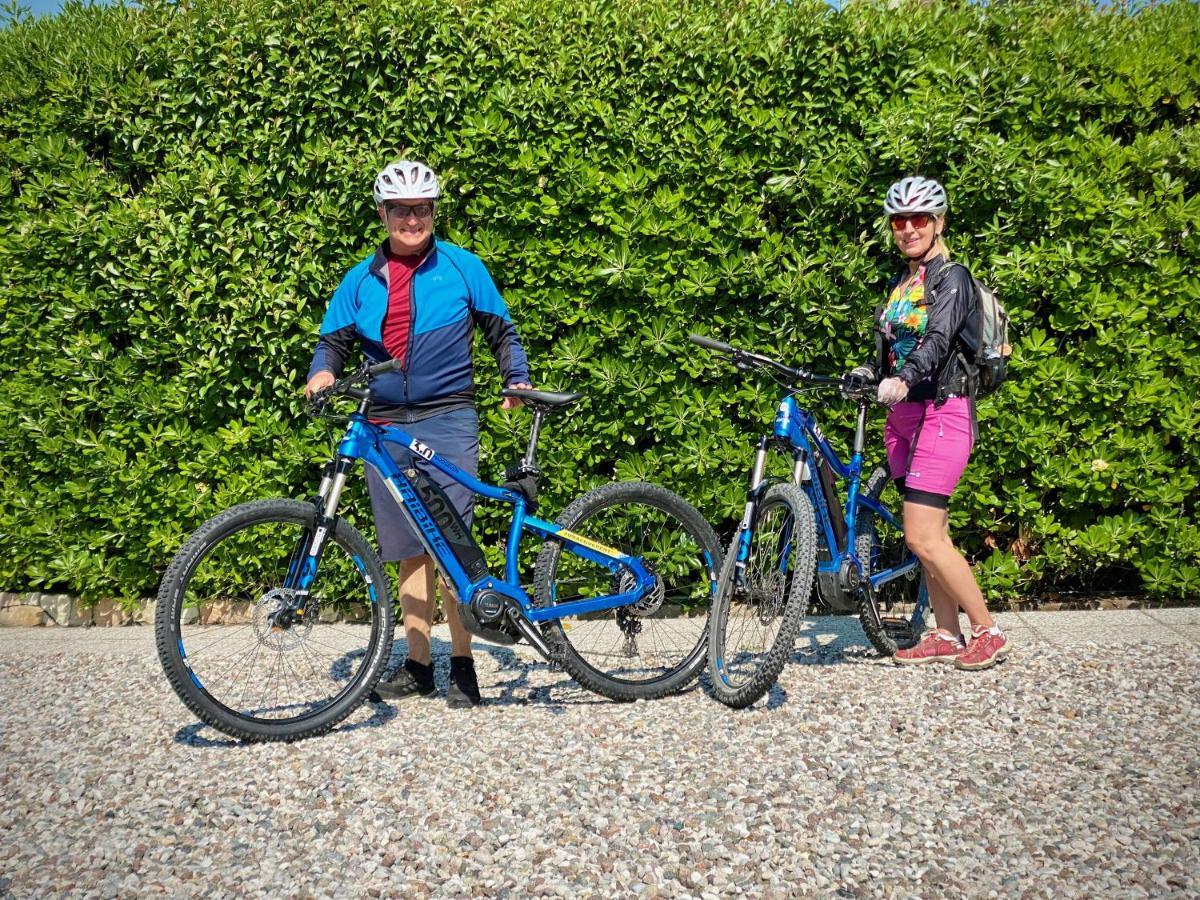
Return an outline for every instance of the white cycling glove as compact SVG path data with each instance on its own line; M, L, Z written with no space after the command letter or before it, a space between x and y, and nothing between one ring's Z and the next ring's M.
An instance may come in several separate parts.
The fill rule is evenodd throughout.
M880 403L889 406L904 400L908 393L909 389L906 383L898 377L890 377L882 381L878 386L877 398Z

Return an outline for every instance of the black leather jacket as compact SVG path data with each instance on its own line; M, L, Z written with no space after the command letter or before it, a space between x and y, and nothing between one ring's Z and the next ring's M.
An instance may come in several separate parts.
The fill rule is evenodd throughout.
M978 341L975 291L971 276L963 265L948 263L945 257L939 256L927 263L925 272L926 304L929 308L925 334L918 345L908 356L898 376L909 386L908 400L933 400L940 404L950 396L975 396L975 372L968 360ZM885 303L876 307L873 319L876 337L876 372L879 380L892 376L887 343L879 322ZM890 283L888 293L907 273L905 271Z

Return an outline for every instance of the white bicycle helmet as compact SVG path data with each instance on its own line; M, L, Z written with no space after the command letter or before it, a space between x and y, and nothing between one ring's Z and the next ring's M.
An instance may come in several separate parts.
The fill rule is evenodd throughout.
M436 175L428 166L416 161L402 160L387 165L379 174L374 183L374 197L378 206L389 200L401 200L424 199L433 201L440 198L441 191Z
M920 213L926 213L937 216L944 215L948 209L948 199L944 188L937 181L918 176L904 178L893 184L888 190L883 206L885 215Z

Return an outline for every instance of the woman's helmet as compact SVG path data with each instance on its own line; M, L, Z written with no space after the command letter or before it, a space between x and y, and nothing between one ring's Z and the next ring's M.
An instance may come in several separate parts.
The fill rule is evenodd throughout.
M891 186L888 190L883 206L885 215L917 213L926 213L938 216L944 215L949 207L945 189L937 181L919 176L915 176L902 179Z
M437 200L440 196L440 186L434 172L427 166L419 162L404 160L388 164L380 173L374 183L374 197L378 206L388 200L418 199Z

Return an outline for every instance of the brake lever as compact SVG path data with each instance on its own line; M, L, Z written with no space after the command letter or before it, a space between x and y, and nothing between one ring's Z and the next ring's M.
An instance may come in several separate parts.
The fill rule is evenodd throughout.
M311 416L318 417L329 404L330 397L329 388L323 388L315 393L306 400L306 413Z

